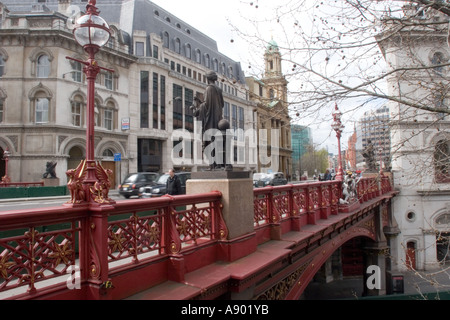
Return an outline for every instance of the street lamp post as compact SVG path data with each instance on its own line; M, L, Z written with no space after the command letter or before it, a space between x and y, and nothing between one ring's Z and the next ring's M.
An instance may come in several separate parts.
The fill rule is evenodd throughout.
M333 120L332 128L336 131L336 135L338 142L338 171L336 175L336 180L338 180L342 181L344 176L343 171L342 165L341 150L341 145L340 140L342 132L344 128L344 127L341 122L341 119L342 113L340 112L336 102L335 106L335 110L333 113Z
M87 84L86 147L86 159L82 161L78 167L67 171L69 178L68 187L71 194L71 199L69 203L73 204L86 203L98 205L115 203L108 196L110 185L109 179L112 173L111 170L105 170L100 163L96 163L94 151L95 141L94 142L95 106L94 98L95 94L95 81L97 76L101 69L113 72L113 70L100 67L95 59L95 55L108 41L110 37L110 32L109 27L105 20L99 16L99 10L95 7L96 1L90 0L86 7L86 15L81 16L76 22L73 31L74 38L84 49L89 56L88 60L83 61L69 57L65 58L84 64L83 72L86 74Z

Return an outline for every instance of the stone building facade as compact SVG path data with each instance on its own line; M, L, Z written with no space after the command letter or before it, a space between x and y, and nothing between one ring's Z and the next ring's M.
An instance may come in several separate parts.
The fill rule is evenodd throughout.
M190 110L194 97L202 98L206 85L206 72L213 70L219 75L218 84L223 91L225 103L224 117L228 119L233 130L232 147L236 170L257 170L256 145L250 148L243 132L256 128L256 115L253 104L248 98L248 88L240 64L219 52L215 41L150 1L135 1L107 0L97 2L100 14L109 23L112 33L111 39L96 56L99 65L115 72L102 71L97 78L95 96L95 157L104 167L113 170L113 189L129 172L146 171L164 172L173 167L178 170L196 171L206 164L195 160L194 152L201 153L195 146L199 127ZM57 161L56 172L62 186L67 183L65 172L74 167L85 157L86 105L86 83L81 64L65 58L86 59L86 55L72 34L73 19L83 14L87 0L7 1L1 3L0 56L0 153L7 149L10 153L8 172L13 181L40 182L47 161ZM176 155L173 148L183 143L183 148Z
M450 157L450 118L447 114L439 112L440 108L448 108L448 85L450 49L447 43L448 29L448 16L437 14L434 10L416 12L417 8L405 6L405 15L413 16L411 22L419 22L416 26L412 24L389 36L382 34L377 39L386 61L392 69L404 68L405 72L392 73L388 80L389 95L396 97L400 96L411 101L420 101L436 111L423 110L392 101L388 103L390 115L392 173L394 178L395 188L400 192L393 200L393 210L400 232L390 239L392 249L393 267L399 270L411 268L419 270L432 270L449 260L448 241L450 233ZM435 26L428 29L427 24Z

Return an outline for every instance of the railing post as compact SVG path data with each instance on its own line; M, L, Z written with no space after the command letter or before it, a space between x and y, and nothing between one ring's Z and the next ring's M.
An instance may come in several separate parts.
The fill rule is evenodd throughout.
M181 248L181 242L179 233L177 229L176 221L177 217L177 211L173 207L172 201L165 207L164 218L165 224L164 228L165 234L164 238L166 243L165 242L165 247L169 256L170 261L168 271L168 280L179 282L184 281L184 269L185 264L184 257L180 254ZM172 199L174 198L170 196L166 196Z
M108 210L111 210L114 206L107 205L103 206L93 206L89 207L89 211L88 224L84 230L89 238L85 240L86 249L84 257L84 265L82 266L87 272L88 286L89 284L88 297L89 300L98 300L111 299L111 290L114 286L109 277L108 254L109 253L108 238Z

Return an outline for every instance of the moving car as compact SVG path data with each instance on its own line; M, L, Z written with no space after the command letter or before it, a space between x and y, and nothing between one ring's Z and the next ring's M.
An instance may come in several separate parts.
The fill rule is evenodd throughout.
M166 194L166 183L169 176L167 173L160 176L156 183L151 184L144 186L139 189L139 197L142 198L159 197ZM176 172L175 175L180 179L182 191L181 194L186 194L186 181L191 178L191 172Z
M139 189L144 186L155 184L157 180L160 176L158 173L152 172L140 172L138 173L132 173L127 176L122 183L118 188L119 190L119 194L123 196L128 199L132 196L139 196Z
M254 187L259 187L272 186L283 185L287 184L287 180L282 172L277 172L275 173L255 173L253 176L253 181Z

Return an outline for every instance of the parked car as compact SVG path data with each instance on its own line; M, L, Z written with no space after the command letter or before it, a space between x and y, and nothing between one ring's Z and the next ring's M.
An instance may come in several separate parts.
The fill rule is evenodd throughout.
M139 189L144 186L149 186L147 185L155 184L160 176L160 174L153 172L141 172L137 173L132 173L127 176L123 181L121 185L117 188L119 189L119 194L123 196L128 199L132 196L139 196Z
M160 176L156 183L147 185L140 188L139 193L139 197L142 198L159 197L166 194L166 183L169 176L167 173ZM180 180L182 189L181 194L186 194L186 181L191 178L191 172L176 172L175 174Z

